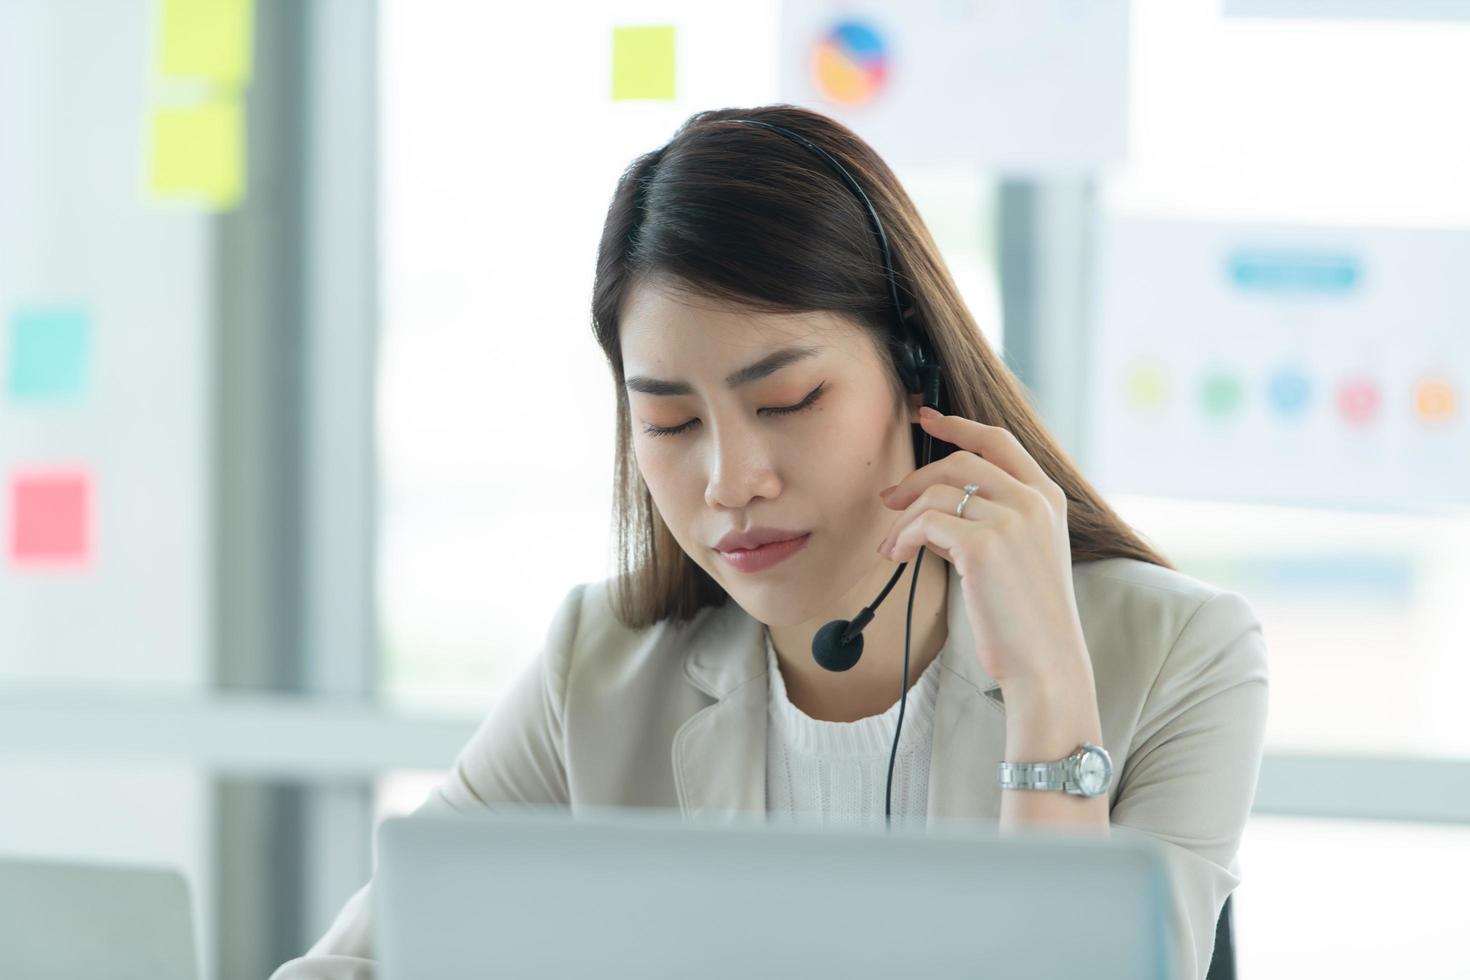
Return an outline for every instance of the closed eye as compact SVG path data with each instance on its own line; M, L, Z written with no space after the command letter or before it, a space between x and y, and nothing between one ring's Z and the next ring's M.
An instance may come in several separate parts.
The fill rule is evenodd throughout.
M825 382L819 385L800 402L792 406L768 408L758 410L777 415L788 415L803 411L811 407L821 397L825 390ZM676 435L690 429L699 419L692 419L687 422L675 427L662 427L645 425L644 432L654 437Z

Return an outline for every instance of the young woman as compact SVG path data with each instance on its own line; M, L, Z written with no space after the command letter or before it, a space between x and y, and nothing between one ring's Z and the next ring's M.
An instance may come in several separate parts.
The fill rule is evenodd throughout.
M757 810L776 819L855 823L957 819L994 821L1004 830L1049 823L1105 834L1116 824L1159 840L1170 862L1179 977L1205 975L1221 905L1240 880L1236 852L1254 793L1264 737L1268 681L1261 625L1244 599L1177 572L1112 511L1049 436L1015 378L983 338L909 198L884 162L851 131L811 111L781 105L696 113L666 145L635 160L620 179L605 221L593 292L593 330L609 361L617 394L616 501L620 573L605 582L576 584L556 612L542 653L478 730L420 812L488 810L505 803L674 807L689 815ZM280 967L274 979L365 976L371 967L369 882L307 954ZM887 586L903 598L876 604L857 663L837 672L816 662L827 623L855 618ZM923 337L944 379L940 413L908 382L905 337ZM1014 789L1018 763L1041 764L1053 783Z

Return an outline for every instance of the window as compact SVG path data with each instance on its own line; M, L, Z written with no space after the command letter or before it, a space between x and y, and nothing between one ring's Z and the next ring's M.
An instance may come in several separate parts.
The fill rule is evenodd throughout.
M615 407L610 372L592 336L589 310L597 238L617 177L634 157L663 143L689 114L708 107L776 102L776 4L723 8L685 5L675 15L679 70L676 102L612 102L608 84L613 18L598 5L497 7L454 5L452 17L438 4L384 3L382 51L383 342L381 347L379 441L382 477L379 574L384 693L390 700L483 712L510 678L538 651L556 604L576 582L606 579L612 572L611 492ZM980 170L938 165L898 172L932 230L977 318L999 345L999 303L989 233L993 183Z

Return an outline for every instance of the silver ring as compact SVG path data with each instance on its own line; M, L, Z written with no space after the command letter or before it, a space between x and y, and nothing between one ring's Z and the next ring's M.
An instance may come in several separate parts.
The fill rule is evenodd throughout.
M980 489L978 485L974 484L967 484L964 488L964 496L957 507L955 512L957 516L963 518L963 511L971 496L976 493Z

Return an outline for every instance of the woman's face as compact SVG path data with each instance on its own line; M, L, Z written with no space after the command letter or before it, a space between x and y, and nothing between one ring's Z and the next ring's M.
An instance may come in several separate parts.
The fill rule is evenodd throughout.
M889 378L880 353L861 326L835 313L769 314L737 309L650 284L633 288L622 314L620 336L632 421L632 446L655 505L681 547L751 615L771 626L801 623L821 614L863 580L891 575L894 565L875 550L897 519L877 494L915 469L910 426L916 419L920 396L902 397ZM758 526L810 535L803 546L778 564L760 571L742 571L716 549L723 536ZM796 353L772 362L782 350ZM786 415L774 410L799 407Z

